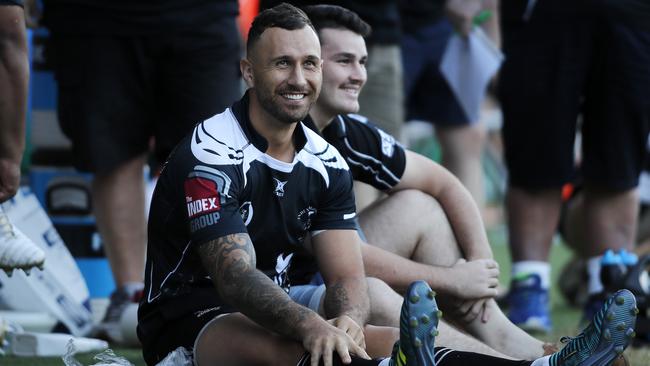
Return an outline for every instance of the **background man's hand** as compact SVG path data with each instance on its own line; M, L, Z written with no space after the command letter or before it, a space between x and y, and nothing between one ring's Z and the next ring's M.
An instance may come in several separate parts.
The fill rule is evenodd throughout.
M467 36L472 30L474 17L483 9L482 0L447 0L446 10L448 18L454 26L455 29L464 36Z
M491 259L483 259L466 262L466 260L460 259L450 269L450 279L453 283L448 289L448 293L454 297L464 300L475 300L483 298L491 298L497 296L498 292L497 288L499 283L499 267L497 262Z
M19 186L20 180L20 164L13 160L4 158L0 158L0 203L4 202L14 196Z

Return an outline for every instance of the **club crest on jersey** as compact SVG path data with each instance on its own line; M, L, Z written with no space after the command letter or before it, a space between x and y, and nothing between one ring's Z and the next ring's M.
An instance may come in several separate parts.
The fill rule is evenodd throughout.
M275 186L274 191L275 195L279 197L283 197L285 192L284 193L284 188L286 184L289 181L281 181L278 179L274 177L273 176L274 183L275 181Z
M310 229L310 228L312 224L311 217L316 214L317 210L313 207L311 206L307 206L309 207L303 209L299 212L297 217L298 219L302 224L305 231Z
M240 214L242 219L244 223L247 227L252 220L253 216L253 207L251 201L245 201L240 207Z

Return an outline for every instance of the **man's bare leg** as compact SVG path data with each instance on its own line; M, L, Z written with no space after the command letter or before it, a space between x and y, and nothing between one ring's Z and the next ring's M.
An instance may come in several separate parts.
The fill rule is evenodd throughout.
M143 168L146 157L142 155L127 161L108 174L100 174L95 176L92 187L94 210L98 228L104 244L104 249L110 264L113 275L117 288L129 283L143 283L144 259L146 244L146 222L144 210L144 191Z
M479 207L482 208L484 204L485 198L483 182L483 173L481 160L482 156L483 148L487 135L484 126L479 123L467 126L457 127L436 128L436 133L441 145L442 155L442 165L451 171L465 186L470 192Z
M450 266L456 263L462 256L454 238L453 232L445 215L437 201L424 193L416 191L402 191L376 203L360 213L359 221L369 243L420 263L438 266ZM488 305L490 317L485 324L478 318L468 324L463 324L465 330L495 350L512 357L524 359L535 359L543 354L543 343L527 334L510 322L493 300L489 300ZM397 301L384 299L380 301L371 298L371 304L380 303L393 304ZM441 305L445 303L445 297L443 293L439 298ZM461 349L462 344L454 343L452 347ZM385 310L385 314L398 314L389 310ZM383 292L370 290L371 295ZM463 349L484 353L474 349ZM441 345L445 339L440 338ZM451 312L447 312L449 318Z
M614 191L586 186L584 200L585 235L586 243L585 254L589 256L596 256L601 255L608 249L618 250L623 249L632 251L636 233L638 218L638 193L636 189L621 191Z

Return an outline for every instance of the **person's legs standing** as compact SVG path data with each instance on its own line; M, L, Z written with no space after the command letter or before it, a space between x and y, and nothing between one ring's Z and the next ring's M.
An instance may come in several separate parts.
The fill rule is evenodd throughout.
M531 330L548 331L551 327L548 307L548 290L550 279L548 255L560 212L560 189L564 183L571 181L574 173L573 150L576 124L591 47L592 23L590 12L577 12L575 8L558 10L556 3L538 3L530 19L524 20L524 7L514 3L501 6L506 60L501 71L500 94L504 116L503 133L506 151L506 161L510 174L506 204L509 222L509 238L513 261L513 279L510 300L510 318L514 323ZM580 3L575 7L588 5Z

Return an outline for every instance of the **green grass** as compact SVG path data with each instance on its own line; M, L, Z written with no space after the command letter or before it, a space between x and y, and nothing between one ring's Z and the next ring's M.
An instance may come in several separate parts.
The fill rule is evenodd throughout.
M578 324L581 314L579 310L569 307L554 285L551 292L552 316L555 330L552 334L540 337L547 341L557 342L562 335L574 335L578 333ZM503 228L490 230L490 241L494 244L493 248L496 259L499 261L501 270L501 282L506 286L510 281L510 259ZM44 366L63 365L61 358L34 358L0 357L0 365L23 366ZM552 283L557 283L559 271L569 259L571 255L570 251L563 245L554 245L551 254L551 262L553 266L552 277ZM650 348L643 349L631 349L626 352L632 366L645 366L650 364ZM114 347L115 354L126 358L136 366L145 365L139 349ZM91 365L98 362L92 359L92 355L87 354L75 356L83 365Z

